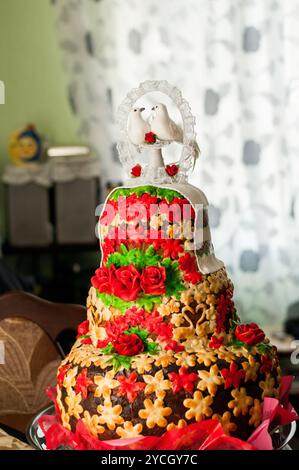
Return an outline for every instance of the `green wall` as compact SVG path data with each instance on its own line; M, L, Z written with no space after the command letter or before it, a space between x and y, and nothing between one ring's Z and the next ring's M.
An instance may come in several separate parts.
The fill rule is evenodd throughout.
M70 108L67 98L67 81L63 71L62 58L58 43L58 37L55 26L55 12L54 7L49 0L0 0L0 80L4 81L6 96L5 104L0 106L0 176L7 159L7 144L11 131L21 127L30 122L35 124L40 132L47 137L48 141L53 144L81 143L77 133L78 123ZM4 228L3 205L3 187L0 186L0 240Z

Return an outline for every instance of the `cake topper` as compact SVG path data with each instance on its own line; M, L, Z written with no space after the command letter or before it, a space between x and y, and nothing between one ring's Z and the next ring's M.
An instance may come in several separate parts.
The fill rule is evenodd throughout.
M119 108L117 119L120 129L120 139L117 146L120 159L130 178L138 178L138 183L142 181L159 183L186 182L188 172L192 171L199 154L199 148L196 141L195 126L195 119L191 112L189 104L182 96L180 91L166 81L145 81L129 92ZM157 101L151 108L151 112L147 120L143 117L144 107L136 106L136 102L145 95L155 92L163 93L170 98L180 113L182 126L176 123L169 114L166 104ZM182 146L181 156L178 161L171 164L165 165L161 149L175 142ZM140 165L135 156L149 150L148 165Z

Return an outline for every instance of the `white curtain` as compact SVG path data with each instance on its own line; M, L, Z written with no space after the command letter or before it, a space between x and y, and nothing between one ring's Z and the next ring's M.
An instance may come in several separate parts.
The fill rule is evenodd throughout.
M114 118L117 107L127 92L142 81L149 79L165 79L179 87L189 102L197 119L198 141L203 152L190 181L203 189L210 201L210 222L217 256L224 261L235 284L235 296L242 320L255 320L265 324L282 323L288 311L299 311L299 56L299 0L64 0L53 2L57 12L57 22L63 56L69 79L69 95L74 110L80 117L82 135L96 150L102 160L102 170L106 178L115 179L121 172L115 149L116 133Z

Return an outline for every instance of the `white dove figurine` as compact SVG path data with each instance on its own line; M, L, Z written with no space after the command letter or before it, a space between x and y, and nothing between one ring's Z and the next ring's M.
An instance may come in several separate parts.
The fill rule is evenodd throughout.
M170 117L168 113L167 107L161 103L157 103L152 109L155 113L155 114L151 122L151 130L156 136L160 140L183 142L183 131Z
M146 109L144 108L133 108L130 112L129 116L128 127L128 135L131 142L135 145L140 145L144 144L145 140L145 134L150 132L150 127L149 123L145 121L142 117L141 113Z

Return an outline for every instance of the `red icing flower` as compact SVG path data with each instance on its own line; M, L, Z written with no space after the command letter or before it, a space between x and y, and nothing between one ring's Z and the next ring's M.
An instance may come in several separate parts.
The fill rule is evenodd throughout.
M133 327L138 325L143 326L144 326L145 316L146 313L143 308L139 309L137 307L133 306L132 308L127 310L125 316L125 317L128 327L131 326Z
M131 171L131 175L134 177L139 177L141 174L141 165L138 164L133 167L132 167Z
M179 391L183 389L188 392L192 393L194 389L194 383L198 378L198 374L194 373L190 373L186 372L188 371L187 367L181 366L178 373L172 372L168 374L168 376L172 383L172 388L174 393L178 393Z
M111 286L115 277L115 268L113 264L110 268L105 267L101 267L96 270L95 275L91 278L91 282L93 286L94 287L101 293L111 293Z
M113 202L115 201L108 201L105 206L103 211L101 214L100 218L100 222L102 226L107 226L111 224L117 213L117 207Z
M120 396L126 396L129 402L131 403L136 399L137 395L138 392L142 390L145 386L145 382L137 382L137 376L136 372L132 372L127 378L125 375L120 375L116 378L120 383L120 385L117 390L117 395Z
M115 317L113 321L107 321L105 325L106 332L108 337L108 342L112 342L117 341L119 337L123 335L124 331L128 330L128 324L126 316L119 316Z
M184 346L183 346L176 341L175 340L171 340L166 344L165 349L166 351L171 350L175 352L179 352L184 350Z
M142 272L140 284L142 289L146 294L157 295L164 294L166 290L165 282L166 278L166 274L165 267L148 266Z
M265 374L272 371L273 365L272 358L267 355L263 355L261 358L261 362L262 364L260 368L260 371Z
M218 301L217 307L216 328L216 333L222 333L220 332L226 330L228 317L229 314L232 310L234 305L232 299L232 292L229 288L225 293L220 295Z
M145 134L145 142L147 142L147 143L151 144L155 143L157 138L156 136L157 135L152 132L149 132Z
M109 344L109 340L107 339L103 339L105 340L98 340L97 343L97 348L100 349L104 348Z
M75 390L76 394L78 394L81 392L83 398L86 399L88 391L88 387L94 384L93 380L91 378L87 377L87 368L84 368L77 377L76 381Z
M154 331L157 335L159 340L163 342L164 341L168 341L168 343L171 337L172 339L173 329L173 325L170 323L166 323L162 321L159 325L156 325L156 327Z
M236 328L235 332L235 336L237 340L241 341L250 346L252 346L263 341L265 337L265 333L260 329L256 323L249 323L251 324L238 325Z
M186 272L189 273L196 271L197 269L196 261L195 256L191 256L190 253L185 253L185 254L179 257L179 265L181 270Z
M104 243L100 246L102 246L103 255L103 259L105 262L110 254L115 252L119 243L115 240L107 238L106 238Z
M133 356L143 352L144 348L144 345L142 341L138 335L134 334L123 334L123 335L119 337L117 341L113 343L113 345L118 354L126 356Z
M178 173L179 167L178 165L174 164L170 165L166 165L166 171L169 175L173 177L174 176Z
M78 338L85 335L89 332L89 322L90 321L86 320L84 321L78 325L77 332L78 333L77 338Z
M212 349L217 349L223 344L224 338L221 336L217 338L215 335L213 335L209 343L209 347Z
M163 254L165 258L169 257L172 259L176 259L180 253L184 251L181 240L177 239L167 239L165 240L155 240L153 244L154 248L157 250L161 248L162 250L163 248Z
M92 341L90 337L86 337L88 338L83 338L80 340L81 344L91 345L92 343Z
M142 324L145 329L150 333L153 332L157 333L159 331L160 325L164 324L163 320L159 313L155 311L151 313L147 313Z
M112 293L122 299L128 302L136 299L141 289L140 284L140 275L136 268L132 265L124 266L120 268L115 271L115 277L112 282Z
M183 278L185 280L183 281L189 282L193 284L196 284L201 282L202 280L202 275L200 272L196 271L192 272L185 274Z
M238 367L236 363L232 362L229 369L225 368L221 370L221 374L224 379L225 379L224 386L225 389L229 388L233 386L236 388L238 388L242 379L245 377L245 371L242 369L238 369Z
M57 383L60 389L62 388L63 384L64 378L67 372L71 366L70 364L66 364L68 365L61 366L58 370L57 379Z

